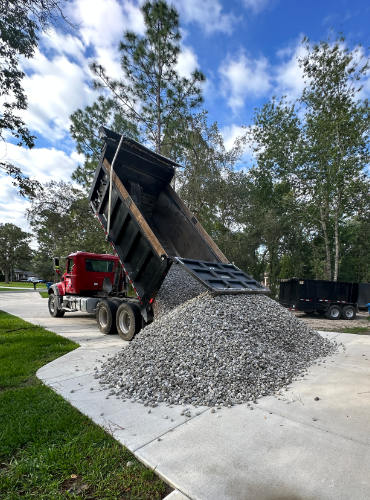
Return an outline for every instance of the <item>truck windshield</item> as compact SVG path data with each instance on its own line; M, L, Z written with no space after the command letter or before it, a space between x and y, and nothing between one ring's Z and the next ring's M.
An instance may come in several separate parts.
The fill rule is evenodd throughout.
M86 271L99 272L113 272L113 268L114 262L109 260L104 260L86 259L85 261L85 265Z

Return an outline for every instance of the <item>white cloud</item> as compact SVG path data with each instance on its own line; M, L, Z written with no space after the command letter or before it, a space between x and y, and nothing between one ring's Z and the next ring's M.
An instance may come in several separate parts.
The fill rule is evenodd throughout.
M106 73L110 78L117 79L122 79L123 74L122 72L119 53L117 48L109 47L95 47L95 56L91 60L95 61L99 64L104 68Z
M228 103L234 112L243 107L245 100L249 95L255 97L264 95L269 91L271 86L268 61L263 57L256 59L249 59L243 52L240 56L233 59L229 57L223 62L219 70L222 80L224 94L227 98Z
M77 23L80 35L86 48L92 49L92 54L90 54L90 61L94 60L104 67L108 75L112 78L118 78L122 77L122 72L120 64L120 55L118 50L119 42L122 40L124 32L128 30L143 36L145 29L144 19L139 6L127 0L122 2L114 0L75 0L68 7L67 13L73 22Z
M4 161L8 161L20 167L25 175L38 180L43 183L53 180L58 181L62 180L66 181L70 181L70 177L75 168L83 161L83 156L75 152L68 155L63 151L52 148L34 148L30 150L22 147L18 147L10 143L0 142L0 159ZM28 232L32 231L26 219L25 213L26 209L30 207L30 201L19 196L17 188L13 186L11 178L0 171L0 223L13 223Z
M251 10L255 13L259 13L260 12L268 5L269 1L270 0L243 0L243 3L246 8Z
M30 207L30 202L20 197L12 184L11 178L4 175L5 174L0 174L0 223L4 224L7 223L11 223L20 227L25 231L30 232L30 227L25 217L25 210Z
M81 62L85 62L84 57L85 48L82 42L78 37L68 33L62 33L57 31L53 28L51 28L41 34L41 46L46 49L50 49L54 51L58 54L62 55L62 54L70 56L76 59Z
M274 74L276 85L276 90L277 94L284 94L290 99L295 99L299 96L303 89L304 85L303 71L299 64L299 59L305 56L306 50L299 41L296 46L285 48L279 51L277 55L282 59L281 63L275 67Z
M23 84L28 100L28 109L21 115L29 128L36 132L40 133L50 141L56 141L62 139L66 134L69 128L69 115L78 108L85 106L93 100L95 93L89 86L86 80L91 77L87 74L87 67L73 62L64 55L57 55L49 60L41 51L37 51L34 58L24 61L23 66L27 72L27 76L23 79Z
M187 22L194 22L198 23L207 35L217 32L231 34L238 19L233 13L227 13L223 12L223 8L219 0L205 0L201 1L197 0L175 0L172 2L180 14L180 18Z
M178 58L176 69L180 76L188 78L190 77L193 71L199 67L197 57L196 55L190 47L183 46Z
M8 161L20 167L25 175L32 177L43 183L52 180L63 180L68 181L73 171L83 160L83 156L79 155L74 151L70 156L63 151L53 148L38 148L28 149L23 147L19 147L10 143L0 143L0 158L5 161Z
M237 124L232 124L222 128L221 131L226 149L229 150L234 146L235 140L246 134L251 131L252 127L241 126ZM236 166L236 170L242 170L246 171L255 163L256 159L254 149L255 145L251 143L247 142L243 145L243 151L241 157Z
M359 94L359 97L362 99L370 98L370 77L366 78L368 79L363 80L362 85L363 83L363 87L361 90Z
M227 150L230 150L233 146L235 142L236 139L240 137L246 133L246 128L242 126L234 124L228 126L226 126L221 129L221 133L223 137L225 146Z
M68 8L67 12L71 17L73 22L78 23L79 32L86 46L92 45L95 46L109 46L119 41L122 36L125 24L125 20L121 6L116 0L75 0Z

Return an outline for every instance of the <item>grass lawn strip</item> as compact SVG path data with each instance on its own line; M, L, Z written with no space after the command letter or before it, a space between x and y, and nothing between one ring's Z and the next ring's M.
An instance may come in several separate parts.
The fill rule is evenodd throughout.
M16 288L33 289L34 287L32 282L10 282L8 283L4 282L0 282L0 287L11 288L15 287ZM46 289L46 287L45 283L37 283L36 288L39 289Z
M349 327L347 328L342 328L340 331L340 332L345 333L362 334L366 335L370 335L370 327Z
M170 492L170 488L150 470L146 468L128 451L103 430L38 380L35 374L38 368L58 357L78 347L74 342L0 311L0 499L7 500L18 498L53 499L160 499Z

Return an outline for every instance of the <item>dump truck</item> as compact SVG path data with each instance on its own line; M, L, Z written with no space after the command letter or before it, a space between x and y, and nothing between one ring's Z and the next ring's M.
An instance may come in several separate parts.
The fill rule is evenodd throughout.
M118 332L124 340L129 340L144 326L153 320L153 302L172 264L178 264L213 294L230 294L234 293L267 294L269 290L229 261L197 219L184 204L171 185L178 164L127 137L119 135L102 126L99 133L103 144L101 157L89 194L90 205L100 223L122 269L122 278L114 277L114 272L101 277L92 288L61 294L62 286L57 283L50 288L49 309L52 315L73 310L67 306L74 303L76 311L82 305L87 312L95 312L99 328L104 333ZM117 284L124 282L134 291L136 297L129 297ZM85 272L83 263L80 268Z
M318 313L324 315L329 319L335 320L342 319L350 320L355 319L358 308L358 301L359 287L358 283L328 281L324 280L319 280L293 278L289 279L284 279L280 281L279 300L280 304L291 309L301 311L308 314Z

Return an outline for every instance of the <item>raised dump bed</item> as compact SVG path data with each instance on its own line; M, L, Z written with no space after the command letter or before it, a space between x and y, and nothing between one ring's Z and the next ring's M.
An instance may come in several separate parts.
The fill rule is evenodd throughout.
M93 209L118 255L127 275L143 305L151 304L173 262L177 261L207 288L215 293L269 293L267 289L235 266L231 264L196 218L183 203L170 184L178 164L152 151L129 138L124 138L102 126L100 133L104 143L101 160L97 169L89 197ZM111 199L109 204L109 187L111 166L114 158ZM108 218L110 222L108 235Z

